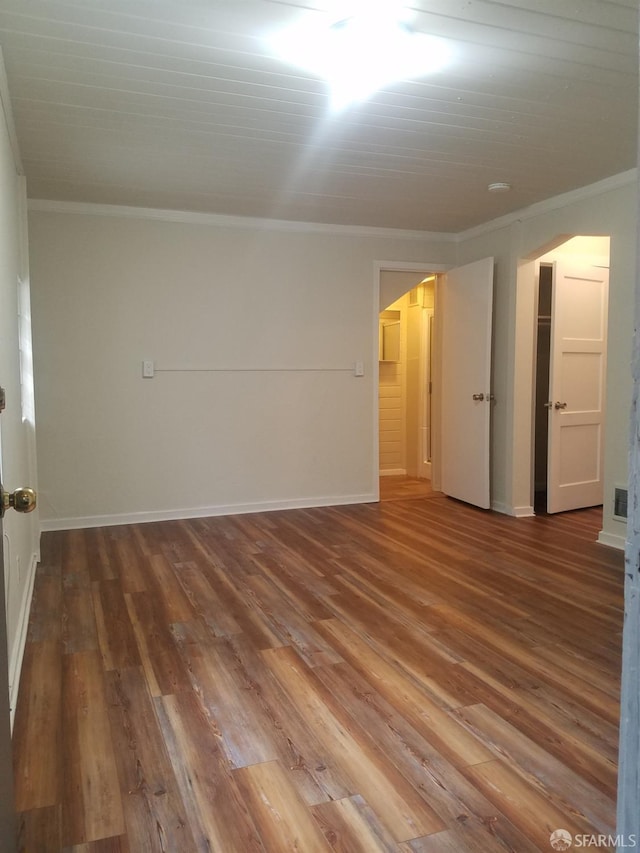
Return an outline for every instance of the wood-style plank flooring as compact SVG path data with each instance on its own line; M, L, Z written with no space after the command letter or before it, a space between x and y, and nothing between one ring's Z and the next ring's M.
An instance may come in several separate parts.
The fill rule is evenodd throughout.
M613 834L623 579L621 554L595 543L600 517L598 509L518 521L434 496L424 499L44 534L42 563L38 569L14 734L15 780L21 851L219 853L377 853L472 853L550 851L549 834L560 827L574 834Z
M440 496L439 492L434 492L429 480L410 477L402 475L391 475L379 477L380 491L380 501L430 497L433 496Z

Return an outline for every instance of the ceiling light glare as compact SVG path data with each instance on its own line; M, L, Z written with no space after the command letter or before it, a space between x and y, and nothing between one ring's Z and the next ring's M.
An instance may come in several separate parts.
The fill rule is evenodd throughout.
M342 109L351 103L364 100L376 91L396 81L419 78L442 69L450 61L451 49L441 39L414 31L409 24L410 12L397 2L378 2L342 4L340 11L334 7L331 12L310 12L288 27L274 34L268 39L269 47L280 59L327 81L330 87L332 109Z
M496 193L503 193L508 192L511 188L511 184L504 182L495 182L489 184L487 188L489 192Z

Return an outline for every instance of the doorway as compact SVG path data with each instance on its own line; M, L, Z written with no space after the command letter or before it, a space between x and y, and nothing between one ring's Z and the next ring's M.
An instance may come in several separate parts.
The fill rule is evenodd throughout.
M405 269L380 268L379 273L378 365L378 389L377 424L379 436L377 466L381 500L428 496L431 492L433 438L432 423L433 415L432 394L433 346L436 274L433 267L422 269L413 267Z
M609 238L579 236L566 240L536 259L537 305L535 342L534 407L534 443L532 483L534 513L558 512L603 504L603 445L607 334Z

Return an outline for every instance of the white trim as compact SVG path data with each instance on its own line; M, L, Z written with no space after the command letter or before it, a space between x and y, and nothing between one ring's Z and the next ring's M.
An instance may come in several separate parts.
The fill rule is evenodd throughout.
M534 517L535 514L533 506L522 506L514 507L498 501L492 501L491 505L491 509L496 512L516 518L523 518Z
M13 730L14 719L17 705L21 671L27 639L29 617L38 560L38 555L34 553L31 557L29 568L29 576L26 584L18 618L18 628L16 638L13 644L11 659L9 663L9 685L10 719L11 730Z
M364 237L418 240L433 239L446 242L456 242L456 235L452 233L394 229L394 228L296 221L187 211L104 204L37 199L30 199L28 205L30 211L50 212L81 215L90 215L155 220L222 227L306 233L317 233L351 237Z
M534 517L535 515L534 506L519 506L517 507L513 507L511 513L513 517L517 518L521 518Z
M620 550L625 550L626 539L624 536L617 534L612 534L601 530L596 541L600 544Z
M602 180L549 198L508 214L473 227L465 231L459 232L455 235L456 242L460 242L477 237L496 230L507 227L515 222L522 222L588 198L606 193L624 186L636 183L638 172L637 167Z
M445 272L451 268L454 264L430 263L426 263L422 261L403 261L383 260L381 261L374 261L374 266L375 270L378 275L383 271L392 272L414 272L419 273L428 272ZM448 236L446 235L432 235L435 236Z
M380 381L379 362L380 330L379 326L380 304L380 265L374 261L373 267L371 328L372 362L372 387L371 391L372 411L372 439L371 480L371 489L378 502L380 498L380 399L379 395Z
M379 474L380 477L387 476L406 476L406 469L380 469Z
M3 111L14 161L15 168L18 175L24 175L24 171L15 126L11 101L3 54L0 47L0 107Z
M53 519L45 519L41 521L42 532L115 526L186 519L267 512L272 511L346 505L377 502L378 498L373 492L365 494L330 497L314 497L298 499L258 502L254 503L187 508L96 516Z
M634 168L591 184L554 196L460 232L438 232L381 227L283 220L255 217L95 203L40 199L29 199L28 210L34 211L156 220L237 228L305 233L318 233L357 237L421 240L430 239L458 243L507 227L515 222L522 222L587 198L599 195L636 182L638 170ZM5 112L18 172L23 172L10 105L10 101L0 51L0 99ZM391 261L381 262L381 269L406 270L423 270L424 264ZM433 271L444 271L450 267L430 265Z

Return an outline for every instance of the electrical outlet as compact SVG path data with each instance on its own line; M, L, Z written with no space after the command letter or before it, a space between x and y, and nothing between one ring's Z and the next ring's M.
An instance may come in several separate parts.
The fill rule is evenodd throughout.
M143 360L142 365L142 374L143 378L154 378L154 364L153 360Z
M361 361L357 361L355 364L354 370L354 374L356 377L360 377L364 376L364 363Z

